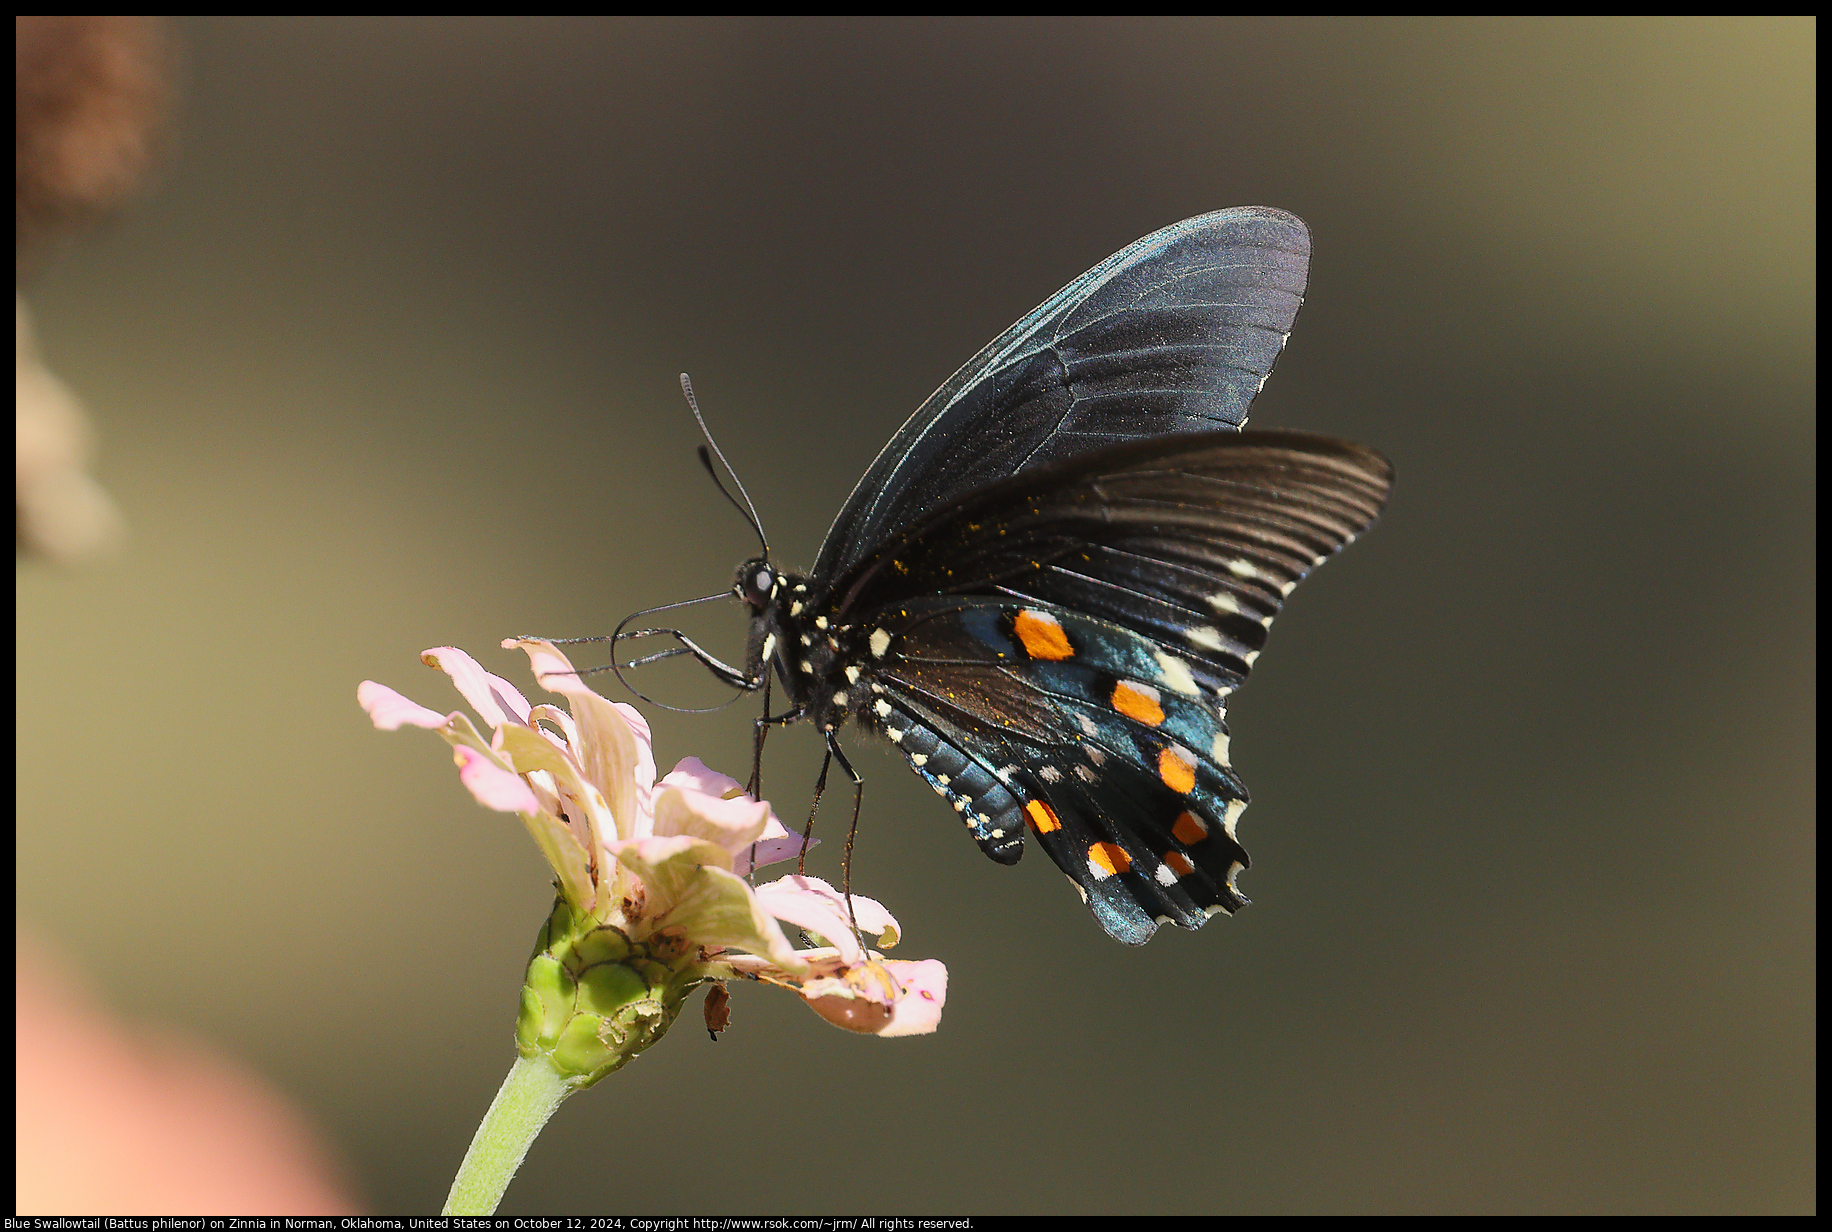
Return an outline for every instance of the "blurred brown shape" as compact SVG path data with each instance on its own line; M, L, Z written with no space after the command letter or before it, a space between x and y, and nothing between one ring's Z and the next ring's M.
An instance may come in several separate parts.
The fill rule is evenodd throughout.
M169 102L166 71L170 48L161 23L148 16L16 16L16 283L31 274L47 256L53 239L103 217L129 195L145 172ZM119 525L112 504L86 471L93 435L79 399L39 361L25 304L19 300L16 311L17 395L16 545L19 552L63 564L83 558L115 537Z
M149 165L154 137L168 105L165 70L168 47L161 26L154 18L130 16L16 16L16 274L40 252L45 240L98 218L128 195Z
M356 1212L317 1139L294 1110L252 1072L175 1031L119 1019L91 1001L71 972L23 936L16 949L16 1213L24 1215L336 1215Z

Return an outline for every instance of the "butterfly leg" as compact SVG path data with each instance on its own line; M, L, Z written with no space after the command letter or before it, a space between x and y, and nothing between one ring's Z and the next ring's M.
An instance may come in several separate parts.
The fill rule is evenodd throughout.
M856 921L850 886L850 873L852 854L862 806L863 779L846 757L837 742L836 733L828 732L826 739L829 756L836 759L852 781L854 789L854 805L842 858L842 892L846 904L848 919L855 936L863 944Z
M667 628L633 630L616 635L617 640L653 636L671 636L681 644L617 666L621 668L630 668L685 654L693 657L723 683L745 691L753 691L760 686L761 681L753 679L743 671L718 659L677 629Z
M768 704L770 686L766 677L763 687L765 694L765 704L764 713L754 721L754 743L752 776L747 791L754 799L762 799L760 778L763 747L768 727L786 726L807 717L807 707L799 707L780 715L769 715Z
M859 932L851 899L850 882L850 868L851 854L862 804L863 780L837 743L836 734L829 732L826 738L826 749L815 787L808 820L803 832L803 852L797 868L798 876L805 871L805 858L820 803L826 788L827 778L832 765L836 760L854 785L854 806L842 863L842 892L846 905L848 919L856 938Z
M771 678L767 668L764 674L762 712L755 724L754 731L753 766L746 792L754 799L761 799L761 765L768 726L767 719L769 715L771 687Z
M805 860L820 802L826 787L828 773L836 750L830 737L814 790L807 822L802 833L802 849L797 868L797 875L805 874Z

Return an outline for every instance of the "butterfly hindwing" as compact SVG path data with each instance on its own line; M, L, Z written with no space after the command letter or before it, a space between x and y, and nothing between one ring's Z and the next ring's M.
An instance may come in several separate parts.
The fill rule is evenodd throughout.
M1019 819L1078 887L1107 932L1138 944L1166 920L1189 928L1245 902L1233 880L1248 861L1233 832L1248 792L1230 765L1225 703L1256 659L1273 616L1296 582L1373 520L1385 498L1390 471L1376 454L1337 442L1290 433L1227 434L1140 443L1097 452L1059 469L996 486L922 526L863 565L837 607L842 618L871 633L875 720L924 777L954 803L985 851L1006 863L1017 859Z

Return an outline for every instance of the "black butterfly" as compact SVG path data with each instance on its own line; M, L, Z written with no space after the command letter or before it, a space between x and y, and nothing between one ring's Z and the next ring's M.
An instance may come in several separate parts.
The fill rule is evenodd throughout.
M1238 431L1286 339L1305 290L1310 242L1304 223L1282 211L1248 206L1195 217L1145 237L1088 271L999 336L928 399L882 450L834 521L809 575L783 573L762 556L740 566L733 590L753 611L744 672L692 651L738 688L767 690L772 665L791 706L762 725L810 720L857 785L835 735L848 719L885 736L955 809L985 854L1004 864L1019 860L1027 829L1076 886L1106 932L1123 943L1142 944L1166 921L1191 929L1247 903L1234 881L1249 860L1234 831L1249 794L1229 764L1225 704L1262 650L1270 623L1297 582L1375 521L1390 490L1391 468L1379 455L1356 445L1296 433Z

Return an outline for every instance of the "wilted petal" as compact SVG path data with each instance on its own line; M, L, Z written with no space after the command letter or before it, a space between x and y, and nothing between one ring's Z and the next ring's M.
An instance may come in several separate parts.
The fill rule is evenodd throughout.
M804 999L817 1014L842 1029L888 1037L932 1032L937 1026L946 998L946 968L939 960L908 962L871 958L848 967L838 975L808 980L802 988Z
M539 804L532 790L518 775L498 765L487 755L466 747L458 746L453 749L454 760L459 767L460 781L482 805L498 811L524 813L533 813L539 810Z
M883 964L902 987L904 994L894 1008L893 1021L877 1034L892 1036L928 1033L936 1029L945 1004L947 987L947 971L944 963L934 959L917 961L883 960Z
M358 685L358 703L368 713L376 727L381 730L395 730L405 725L434 729L444 726L450 717L415 703L393 689L372 681L365 680Z

